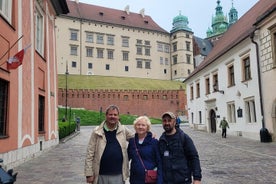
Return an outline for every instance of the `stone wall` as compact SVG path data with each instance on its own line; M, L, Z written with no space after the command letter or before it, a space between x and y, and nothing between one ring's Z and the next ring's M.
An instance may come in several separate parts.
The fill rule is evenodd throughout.
M67 106L73 108L84 108L89 110L98 111L102 108L103 113L110 104L116 104L120 109L120 114L142 115L146 115L150 117L160 118L163 112L167 111L171 111L180 115L188 115L185 108L187 103L186 100L186 95L184 89L174 90L97 90L75 89L68 89ZM58 104L61 106L66 106L66 89L59 89L58 98Z

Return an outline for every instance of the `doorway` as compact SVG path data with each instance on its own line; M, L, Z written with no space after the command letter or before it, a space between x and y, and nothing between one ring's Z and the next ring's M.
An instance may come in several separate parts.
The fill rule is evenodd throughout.
M216 114L214 110L212 108L210 111L210 121L211 129L211 133L216 133Z

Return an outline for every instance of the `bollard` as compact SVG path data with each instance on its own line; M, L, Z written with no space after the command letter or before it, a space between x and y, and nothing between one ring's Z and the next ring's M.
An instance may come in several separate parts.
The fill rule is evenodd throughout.
M260 136L261 142L272 142L272 136L271 135L266 128L261 128L260 132Z

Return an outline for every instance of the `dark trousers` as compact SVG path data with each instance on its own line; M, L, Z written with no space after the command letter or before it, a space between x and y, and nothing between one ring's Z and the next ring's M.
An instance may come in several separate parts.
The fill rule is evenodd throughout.
M226 138L226 128L224 129L222 129L222 138Z

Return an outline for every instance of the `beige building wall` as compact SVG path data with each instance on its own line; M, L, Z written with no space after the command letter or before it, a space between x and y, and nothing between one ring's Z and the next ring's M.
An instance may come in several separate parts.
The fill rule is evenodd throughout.
M102 7L96 8L92 5L75 2L70 2L72 11L69 15L57 17L56 24L57 40L57 50L58 74L65 74L68 64L68 71L70 75L95 75L125 77L133 77L166 80L184 80L194 68L193 61L193 33L180 28L177 32L170 33L162 29L152 19L147 26L146 19L142 13L137 14L135 13L125 14L126 10L121 12L122 15L126 15L126 20L130 17L136 17L137 22L143 20L146 26L141 28L141 23L130 22L132 25L121 23L113 23L125 17L118 15L119 10ZM172 51L172 43L177 42L178 47L177 51ZM172 55L177 56L178 63L172 63ZM102 35L102 43L97 43L98 35ZM71 54L71 46L76 47L75 54ZM98 57L98 50L102 50L103 58ZM108 52L113 52L113 58L108 58ZM88 57L87 53L87 49L92 50L92 54ZM111 18L106 14L118 16L118 18ZM99 21L98 14L102 14L103 19ZM91 35L90 42L87 41L87 34ZM78 7L81 13L76 13L75 7ZM123 45L123 40L128 40L127 45ZM93 8L93 15L87 12L91 11L89 8ZM85 19L80 17L82 14L89 18ZM110 37L113 37L113 44L110 44ZM187 55L190 55L190 62L187 61ZM141 47L141 54L136 50ZM128 59L123 58L127 52ZM71 39L73 33L74 39Z

